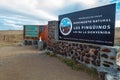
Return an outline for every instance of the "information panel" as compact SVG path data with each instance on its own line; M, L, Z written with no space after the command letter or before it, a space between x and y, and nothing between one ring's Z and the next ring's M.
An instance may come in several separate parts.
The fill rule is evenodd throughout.
M114 37L115 21L116 5L117 4L111 4L109 5L108 5L100 7L90 9L76 12L71 13L62 15L59 15L59 19L60 23L59 28L59 40L75 41L87 43L91 43L95 44L104 45L113 46L114 44Z
M34 25L25 25L25 37L34 37L38 38L38 26Z

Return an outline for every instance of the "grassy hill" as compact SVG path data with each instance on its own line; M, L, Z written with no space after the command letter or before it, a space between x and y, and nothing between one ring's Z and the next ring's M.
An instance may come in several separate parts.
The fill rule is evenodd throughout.
M21 30L3 30L5 31L0 31L0 45L8 45L15 44L22 41L23 39L23 31Z
M0 44L7 43L5 44L11 43L15 43L19 42L23 40L23 31L21 30L3 30L5 31L0 31ZM115 44L119 44L120 46L120 27L117 27L115 30Z
M120 27L117 27L115 30L115 44L120 44Z

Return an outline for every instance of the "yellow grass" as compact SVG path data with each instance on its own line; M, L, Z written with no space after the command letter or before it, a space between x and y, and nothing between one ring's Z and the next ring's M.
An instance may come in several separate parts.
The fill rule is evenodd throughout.
M4 46L8 45L6 46L11 45L16 45L17 43L22 41L23 39L23 31L21 30L6 30L4 31L0 31L0 46Z
M7 45L16 45L17 43L22 41L23 39L23 31L21 30L3 30L5 31L0 31L0 46ZM120 46L120 27L118 28L116 28L115 31L115 44L119 44Z
M120 27L118 28L116 28L115 31L115 44L119 44L120 46Z

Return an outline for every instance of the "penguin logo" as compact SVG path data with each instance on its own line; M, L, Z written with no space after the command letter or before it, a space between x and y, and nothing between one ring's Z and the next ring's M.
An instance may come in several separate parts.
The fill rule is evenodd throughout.
M67 18L63 18L60 23L60 32L64 35L69 35L71 33L72 29L72 23L70 19L66 17Z

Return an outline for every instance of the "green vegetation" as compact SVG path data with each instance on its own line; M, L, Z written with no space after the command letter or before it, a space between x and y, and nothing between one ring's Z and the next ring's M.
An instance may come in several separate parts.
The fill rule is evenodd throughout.
M48 55L52 57L56 57L56 56L53 52L49 50L45 50L44 52L47 56Z
M65 63L66 63L66 65L70 66L73 70L80 71L84 71L88 73L89 75L93 76L97 75L97 70L93 68L89 68L79 63L80 64L75 63L75 61L71 59L61 58L61 61Z
M60 60L68 66L72 68L74 70L79 71L83 71L89 74L90 75L95 77L96 75L97 77L97 73L96 69L86 67L86 66L79 63L77 63L72 59L68 59L64 57L58 57ZM50 55L52 57L56 57L56 56L52 51L46 50L45 49L45 54L48 55Z
M67 59L62 57L58 58L63 62L67 64L69 66L74 70L79 71L84 71L90 75L92 76L96 76L97 74L97 73L96 69L92 68L89 68L79 63L77 63L79 64L75 63L75 61L71 59Z
M84 68L84 67L77 65L76 64L73 68L73 70L80 71L86 70Z
M47 50L46 50L44 52L46 55L50 55L51 51Z
M115 43L114 46L120 46L120 43Z
M21 41L19 42L17 42L16 45L18 46L22 46L23 44L23 42Z
M86 71L89 75L97 75L97 70L96 70L92 68L87 68Z
M73 69L75 65L75 62L71 59L66 59L66 62L65 63Z
M67 64L66 65L70 66L73 70L80 71L84 70L84 67L77 64L76 64L74 60L70 59L68 59L61 57L62 58L58 58L63 62Z

